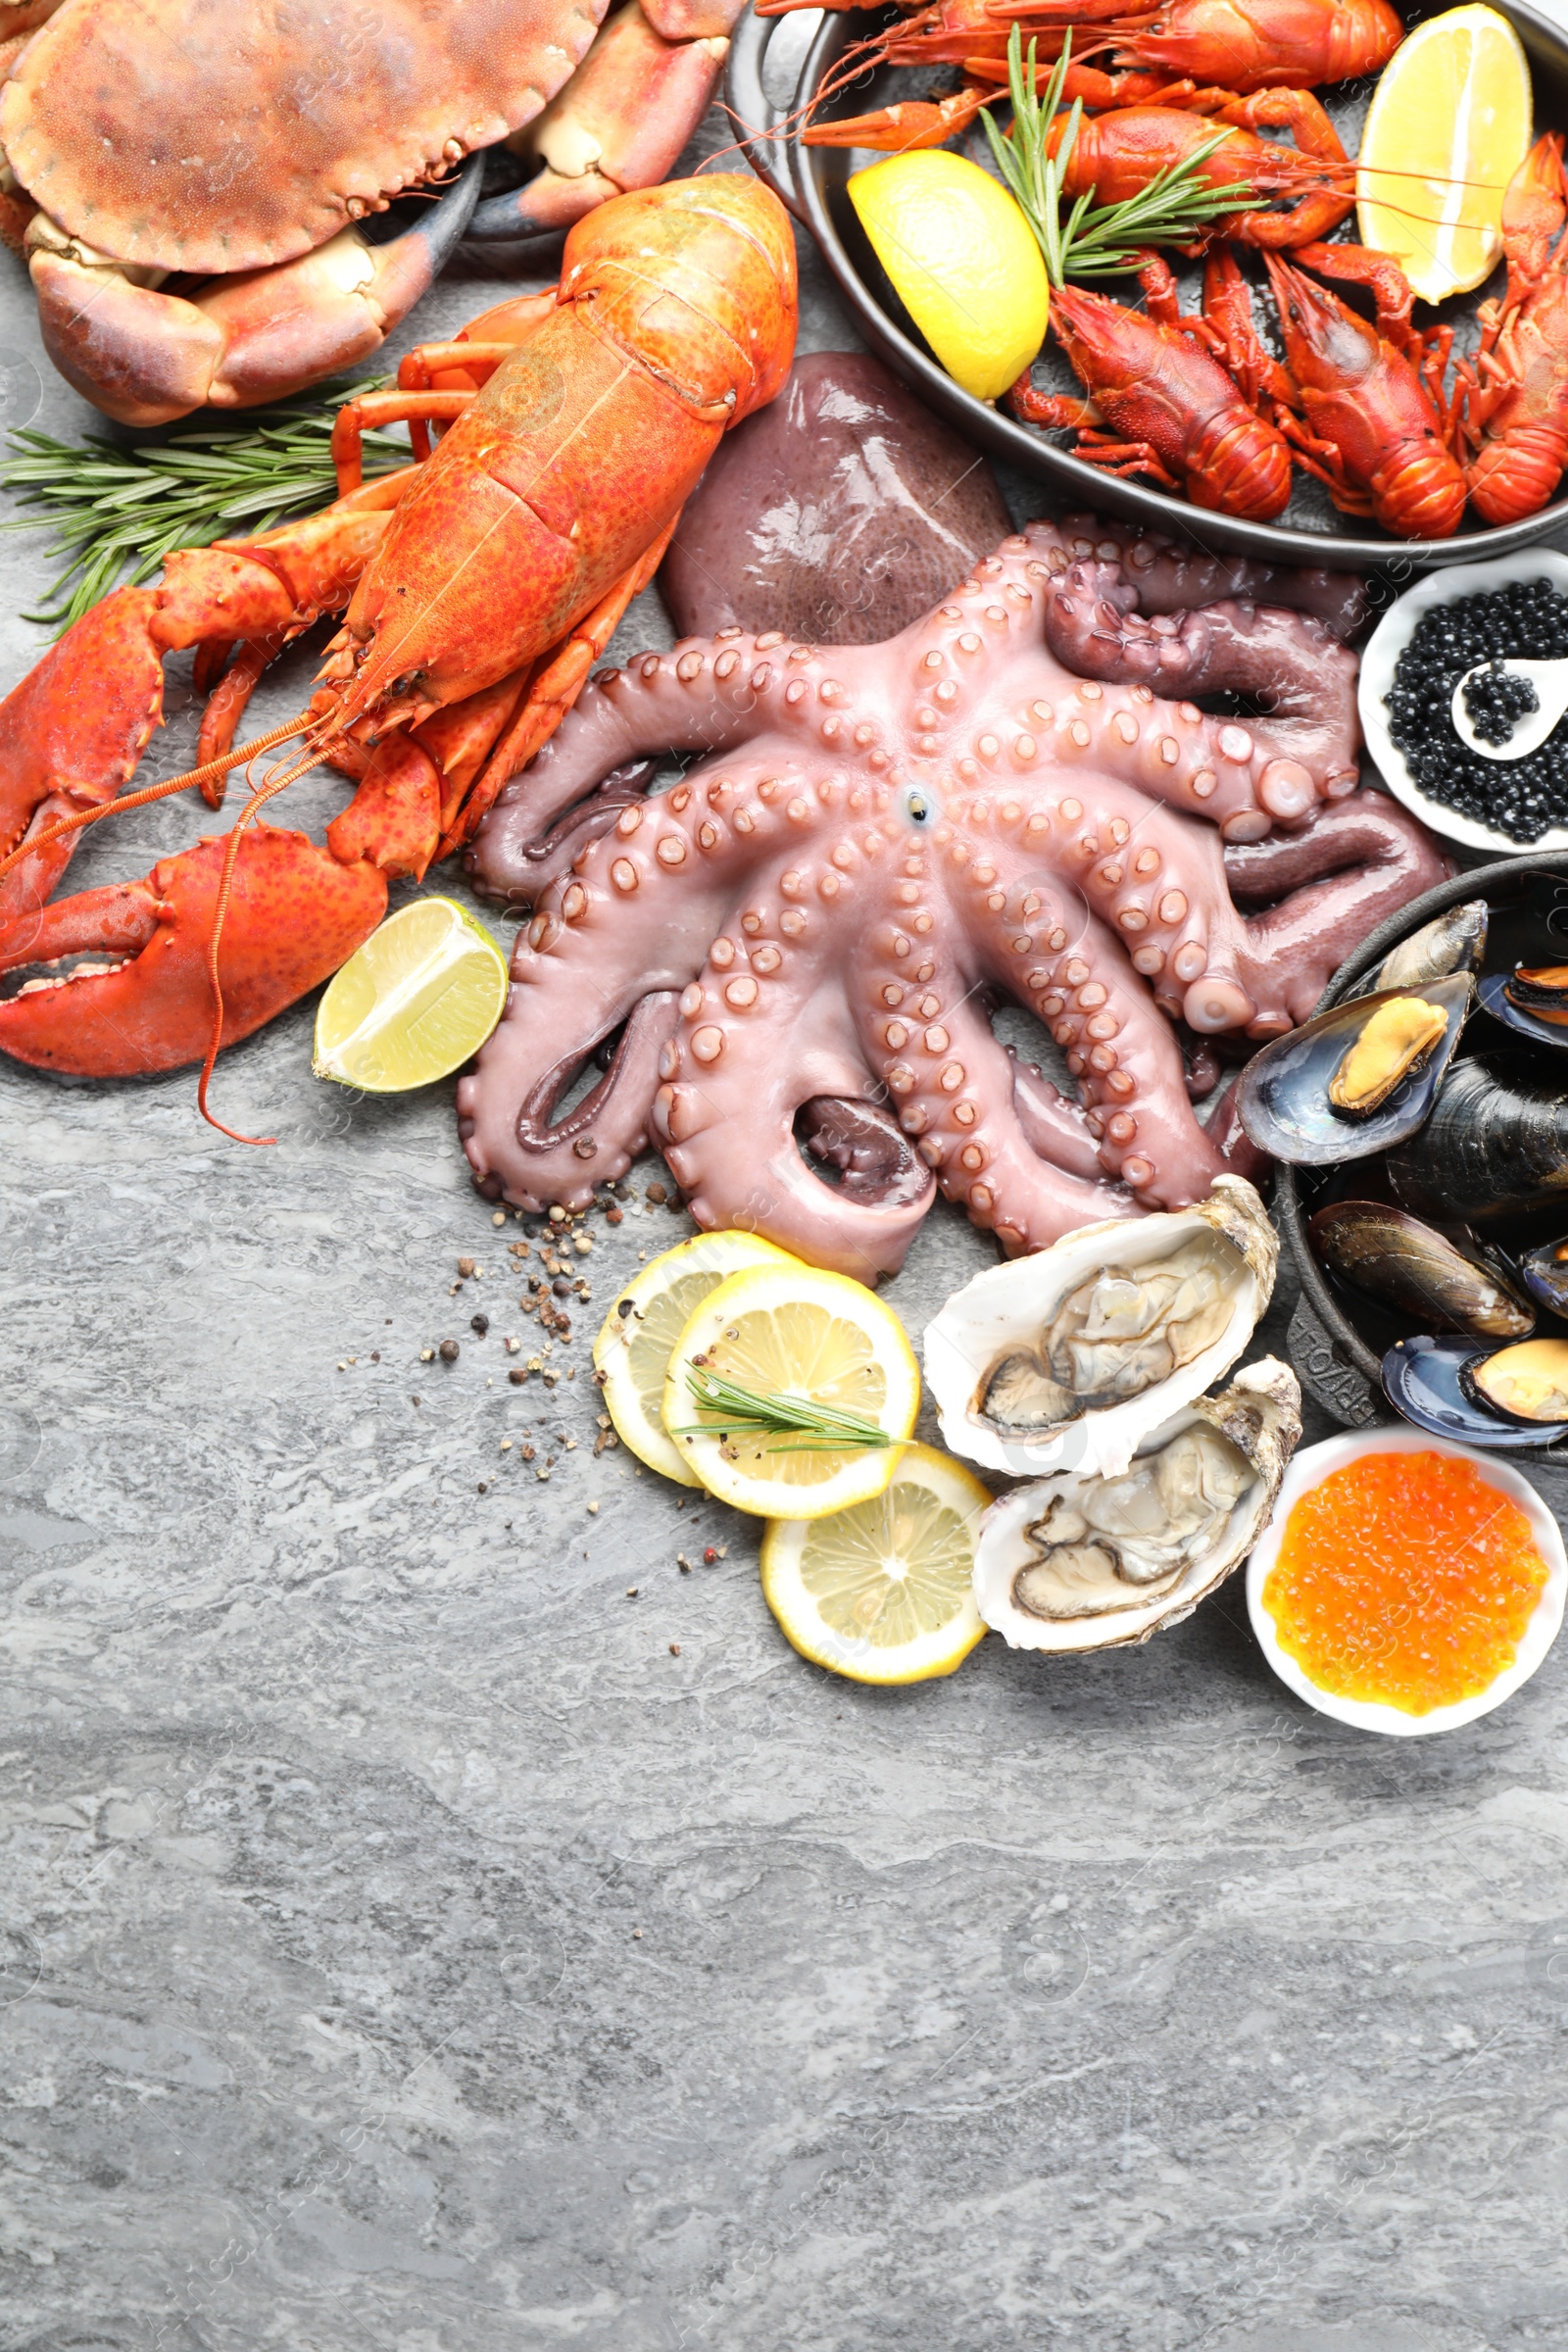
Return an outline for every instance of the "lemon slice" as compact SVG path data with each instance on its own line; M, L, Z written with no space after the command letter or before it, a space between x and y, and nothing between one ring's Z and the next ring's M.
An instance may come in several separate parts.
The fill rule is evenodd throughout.
M854 1413L899 1440L908 1438L918 1410L920 1375L899 1317L851 1278L789 1262L735 1273L701 1304L681 1332L671 1356L662 1404L663 1422L684 1460L712 1494L736 1507L765 1517L815 1518L878 1494L895 1474L899 1446L859 1446L821 1451L771 1432L723 1434L724 1424L695 1428L705 1418L689 1384L693 1374L717 1375L758 1396L795 1396Z
M315 1075L374 1093L397 1093L431 1082L462 1066L490 1036L506 1004L509 982L506 956L488 932L458 904L440 896L416 900L382 922L334 976L318 1006L313 1064Z
M986 1488L961 1465L934 1448L913 1445L903 1451L892 1481L880 1494L820 1519L772 1521L764 1534L761 1552L762 1592L783 1633L798 1652L819 1665L862 1683L896 1686L953 1673L986 1632L972 1593L971 1579L978 1520L993 1498Z
M941 149L897 155L851 175L847 188L867 237L894 287L941 364L964 390L989 403L1007 390L1041 350L1049 316L1049 281L1040 249L1020 207L1009 192L972 161Z
M1358 231L1363 244L1396 256L1420 298L1435 303L1483 283L1502 252L1501 205L1508 182L1525 159L1532 131L1532 90L1527 57L1514 27L1491 8L1471 4L1429 19L1406 37L1385 69L1370 105L1358 159Z
M671 1351L686 1323L708 1296L727 1277L746 1267L766 1262L799 1263L774 1246L746 1232L724 1231L702 1234L667 1250L642 1269L618 1295L597 1338L592 1355L609 1414L620 1439L646 1465L688 1487L701 1484L665 1432L661 1407Z

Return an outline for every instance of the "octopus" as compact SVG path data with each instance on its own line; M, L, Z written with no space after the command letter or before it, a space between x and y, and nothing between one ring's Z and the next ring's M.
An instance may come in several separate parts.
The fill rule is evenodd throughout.
M889 642L831 648L732 624L598 676L549 746L498 800L467 858L481 894L534 911L515 942L508 1011L458 1090L459 1131L479 1191L527 1210L582 1204L652 1142L662 1150L700 1226L751 1229L814 1262L871 1281L898 1267L939 1190L1017 1255L1096 1219L1190 1204L1250 1149L1223 1111L1204 1128L1190 1102L1177 1030L1262 1041L1304 1018L1351 944L1449 869L1420 826L1357 779L1354 657L1339 639L1357 603L1324 575L1261 574L1270 593L1318 610L1248 602L1258 571L1084 516L1009 534L939 606ZM1032 1012L1064 1055L1076 1100L996 1037L992 1013L1008 1001ZM672 790L649 794L651 762L670 751L696 756ZM1246 716L1201 710L1198 696L1245 698Z

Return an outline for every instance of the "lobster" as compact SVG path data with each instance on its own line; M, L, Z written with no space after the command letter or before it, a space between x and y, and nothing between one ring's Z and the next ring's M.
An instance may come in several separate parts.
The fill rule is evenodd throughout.
M119 589L81 618L13 692L0 711L0 967L47 967L0 1007L0 1051L54 1071L113 1077L202 1062L201 1108L220 1046L249 1034L337 968L383 916L390 877L415 877L468 838L505 779L526 762L570 706L630 599L652 576L683 504L724 431L776 395L793 358L797 305L794 246L784 209L758 181L722 173L615 197L569 232L560 287L491 311L456 340L410 354L397 388L351 403L334 431L341 496L321 514L244 540L171 555L160 586ZM84 822L196 783L216 802L220 774L296 735L303 748L261 783L230 832L162 860L145 879L45 904ZM117 800L161 714L163 655L195 646L198 685L214 684L195 770ZM322 614L347 609L308 712L236 751L231 737L269 659ZM356 796L316 842L250 822L269 799L321 759L358 780ZM399 473L359 485L359 433L406 418L416 461ZM99 959L86 971L46 968L79 954Z
M1255 343L1237 344L1225 317L1182 319L1174 280L1161 258L1150 254L1140 271L1149 316L1070 285L1052 290L1051 321L1071 365L1091 397L1086 401L1036 391L1026 371L1007 395L1014 412L1024 421L1046 426L1079 426L1077 455L1117 474L1142 473L1185 494L1194 505L1263 521L1276 517L1290 502L1292 480L1291 454L1279 426L1255 408L1270 365Z
M1568 219L1562 134L1550 133L1539 140L1505 192L1501 220L1508 273L1504 298L1480 307L1481 340L1473 360L1458 369L1459 435L1471 499L1488 524L1510 523L1539 510L1552 495L1568 459L1568 238L1550 250Z
M1184 105L1196 99L1209 111L1242 96L1286 87L1303 89L1380 72L1403 37L1403 25L1389 0L1174 0L1159 11L1129 13L1118 0L933 0L878 35L854 45L812 101L807 117L872 67L961 65L966 87L941 103L906 102L857 119L861 135L852 142L831 135L853 125L808 123L807 142L872 147L933 145L964 127L991 96L984 83L1006 83L1009 25L1019 22L1039 60L1055 60L1071 33L1075 55L1062 95L1100 111L1146 104ZM783 15L816 0L757 0L760 16ZM1117 71L1105 72L1085 62L1096 51L1112 51ZM825 0L829 8L848 8L859 0ZM1086 51L1075 37L1084 30L1095 35Z
M1371 516L1397 536L1424 540L1450 537L1460 524L1466 500L1466 479L1447 444L1438 390L1452 334L1446 329L1429 341L1409 326L1410 289L1396 262L1358 248L1316 245L1298 250L1293 267L1267 251L1263 257L1280 317L1289 384L1274 413L1302 468L1323 481L1342 513ZM1377 324L1370 324L1337 296L1302 274L1303 268L1369 285L1377 302ZM1229 254L1212 256L1205 270L1215 281L1214 308L1221 313L1247 293Z
M1207 185L1247 187L1253 196L1287 198L1283 211L1261 210L1252 204L1215 222L1207 233L1255 246L1287 247L1324 238L1354 207L1354 172L1333 124L1317 100L1305 90L1279 87L1213 105L1214 120L1232 126L1216 145L1213 124L1200 119L1215 94L1175 92L1175 104L1132 106L1079 121L1062 183L1067 198L1090 192L1103 205L1131 198L1204 144L1210 149L1196 169ZM807 126L805 144L903 152L940 145L963 129L996 93L971 86L939 101L904 101L869 114ZM1047 152L1056 156L1071 117L1059 112L1047 132ZM1290 127L1297 138L1297 151L1256 135L1256 126ZM1083 75L1070 65L1063 87L1069 101ZM1036 68L1037 85L1048 70Z

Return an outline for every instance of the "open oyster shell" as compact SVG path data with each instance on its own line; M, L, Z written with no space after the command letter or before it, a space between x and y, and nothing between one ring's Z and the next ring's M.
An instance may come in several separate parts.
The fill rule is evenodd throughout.
M1221 1175L1206 1200L1186 1210L1090 1224L1042 1251L981 1273L952 1298L924 1333L924 1369L949 1448L987 1467L1022 1476L1075 1467L1096 1475L1119 1475L1152 1433L1226 1373L1247 1346L1272 1293L1279 1244L1255 1189L1241 1176Z
M1027 1485L995 1503L981 1519L972 1583L981 1616L1013 1647L1071 1653L1141 1642L1160 1628L1185 1618L1250 1552L1267 1521L1287 1464L1300 1436L1299 1388L1292 1371L1276 1358L1245 1368L1220 1396L1197 1398L1152 1438L1126 1470L1114 1478L1069 1471Z

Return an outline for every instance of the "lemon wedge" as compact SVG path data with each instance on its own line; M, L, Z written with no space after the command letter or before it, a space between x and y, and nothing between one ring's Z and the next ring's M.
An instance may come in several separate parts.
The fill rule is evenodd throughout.
M316 1076L375 1093L396 1093L430 1083L461 1067L493 1031L506 1004L509 983L507 957L486 929L454 901L432 896L413 902L382 922L334 976L320 1001L316 1021L313 1066Z
M993 1498L983 1485L952 1457L922 1445L906 1447L883 1494L817 1520L776 1520L766 1529L761 1548L762 1592L786 1638L801 1654L818 1665L864 1684L899 1685L952 1674L986 1632L971 1591L977 1523Z
M1397 258L1417 295L1432 304L1482 284L1502 252L1501 209L1504 192L1530 145L1533 108L1529 66L1519 36L1501 16L1487 6L1470 4L1432 18L1407 35L1381 75L1368 112L1358 161L1358 231L1362 243Z
M1048 324L1050 285L1041 252L1019 205L1007 190L967 158L941 149L897 155L851 175L847 190L878 260L941 365L965 391L988 403L1006 391L1039 353Z
M805 1399L808 1405L845 1412L900 1441L910 1436L918 1409L920 1374L898 1315L851 1278L788 1261L734 1273L703 1301L682 1330L671 1354L662 1409L664 1426L697 1481L734 1507L768 1518L816 1518L878 1494L894 1476L901 1449L898 1444L851 1444L838 1448L791 1430L747 1428L743 1415L727 1421L702 1406L691 1383L717 1378L763 1399Z
M690 1316L722 1281L746 1267L770 1262L799 1263L774 1246L745 1232L724 1231L702 1234L667 1250L642 1269L618 1295L597 1338L592 1355L606 1406L618 1437L643 1463L686 1487L701 1484L665 1432L661 1407L671 1351Z

